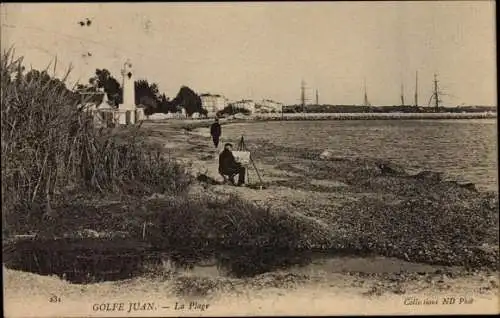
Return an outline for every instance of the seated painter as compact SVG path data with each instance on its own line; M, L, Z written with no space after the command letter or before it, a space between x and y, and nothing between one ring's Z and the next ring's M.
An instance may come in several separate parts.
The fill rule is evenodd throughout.
M232 144L226 143L223 150L219 156L219 172L223 177L225 182L228 178L233 185L235 184L234 177L238 174L238 183L235 185L242 186L245 182L245 177L246 169L241 163L237 162L232 152Z

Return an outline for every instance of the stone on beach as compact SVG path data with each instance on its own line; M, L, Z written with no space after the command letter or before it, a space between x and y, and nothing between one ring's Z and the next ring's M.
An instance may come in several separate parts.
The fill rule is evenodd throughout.
M330 159L334 156L333 155L330 150L327 150L323 151L320 155L320 159L325 160Z

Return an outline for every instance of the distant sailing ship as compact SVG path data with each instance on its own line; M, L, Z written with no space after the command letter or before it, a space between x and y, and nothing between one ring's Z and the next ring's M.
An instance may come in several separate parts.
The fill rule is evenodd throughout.
M415 107L418 107L418 71L416 71L415 78L415 90L414 101Z
M405 107L403 106L405 106L404 95L404 85L402 82L401 87L401 97L400 95L401 101L401 106Z
M429 99L428 106L430 106L432 101L434 102L434 107L436 112L438 111L440 106L440 102L442 102L441 98L440 100L440 95L441 93L438 87L437 75L435 73L434 75L434 82L433 80L434 86L434 90L432 94Z
M434 105L435 111L439 111L438 110L442 101L440 97L442 94L438 87L438 83L437 76L438 75L434 74L434 82L433 80L434 85L433 92L429 99L428 104L427 106L431 106L431 103L435 104ZM415 76L415 84L414 103L414 107L418 107L418 71L416 71ZM406 106L405 104L404 93L404 85L402 82L401 87L401 93L400 98L401 102L401 106ZM365 95L366 97L366 92Z
M371 106L371 104L368 99L366 86L366 82L365 78L363 82L364 84L364 101L363 106Z

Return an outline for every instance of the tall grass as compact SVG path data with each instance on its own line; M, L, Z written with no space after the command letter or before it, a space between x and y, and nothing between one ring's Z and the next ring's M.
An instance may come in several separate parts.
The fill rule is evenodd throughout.
M129 134L119 138L115 134L115 130L94 128L92 116L78 106L81 101L79 95L66 87L65 82L71 70L70 68L61 80L55 78L56 64L52 76L48 75L48 69L38 72L39 76L24 74L23 59L15 57L13 49L2 52L0 64L1 78L1 140L3 233L17 230L9 226L10 222L27 216L34 206L44 206L44 217L54 218L51 205L59 200L64 200L71 189L82 191L106 193L145 194L156 192L177 192L183 190L190 181L190 177L179 164L163 157L159 151L145 147L134 128Z

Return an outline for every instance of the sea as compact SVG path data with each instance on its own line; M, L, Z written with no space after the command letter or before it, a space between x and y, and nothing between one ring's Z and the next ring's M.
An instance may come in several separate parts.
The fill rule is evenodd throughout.
M449 119L441 120L433 119L431 120L360 120L288 121L266 121L223 126L223 137L228 138L234 137L236 142L243 134L247 145L251 142L257 142L261 139L266 139L274 143L287 146L316 149L328 149L335 156L363 158L364 157L385 159L404 166L411 170L430 170L443 172L446 179L462 182L474 182L479 190L498 192L497 119Z

